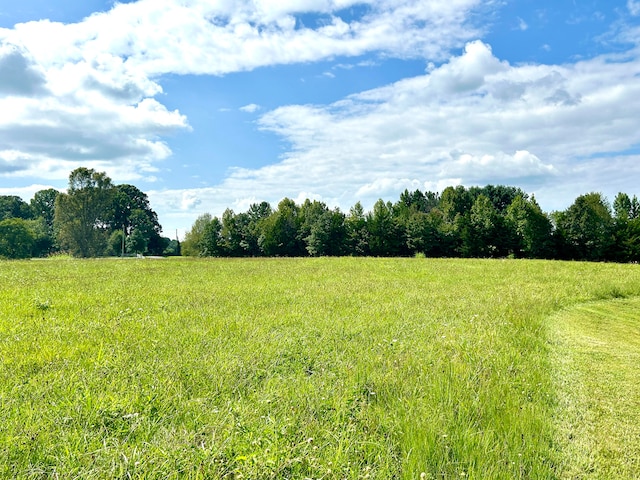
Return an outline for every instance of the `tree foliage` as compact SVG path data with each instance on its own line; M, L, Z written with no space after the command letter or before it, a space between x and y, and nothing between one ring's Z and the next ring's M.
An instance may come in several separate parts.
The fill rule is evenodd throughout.
M334 256L339 255L406 256L419 254L432 257L462 256L473 257L558 258L585 260L637 261L640 257L640 210L637 199L620 194L614 203L615 216L606 201L599 193L580 196L567 210L550 214L544 213L535 199L516 187L488 185L484 187L448 187L441 193L404 190L395 204L379 199L368 212L358 201L345 216L338 208L330 209L324 202L308 200L299 205L289 198L282 199L275 211L267 203L253 204L247 212L236 213L227 208L220 219L208 215L199 217L185 239L183 254L213 256ZM205 231L207 240L199 243L196 239L204 237Z
M614 228L613 219L609 205L600 193L590 193L578 197L568 209L557 216L557 229L566 247L566 254L573 259L598 260L606 260L614 243Z
M29 205L18 196L6 195L2 195L0 198L0 221L11 218L29 219L33 217L33 213Z
M75 256L86 257L102 256L106 253L108 234L113 216L113 203L115 190L110 178L104 173L82 167L71 172L69 179L68 191L59 195L56 199L54 221L61 247L67 250Z
M58 250L64 250L76 256L87 257L123 254L123 243L128 253L163 254L176 254L180 249L180 243L161 236L161 228L156 214L151 208L146 194L133 185L115 185L105 173L82 167L72 171L69 176L67 192L60 192L51 188L38 191L28 204L16 196L0 196L0 220L13 220L6 224L0 239L4 246L2 256L13 258L28 256L46 256Z
M28 221L21 218L8 218L0 221L0 257L17 259L30 258L34 249L36 237L29 226Z
M131 184L115 185L105 173L80 167L70 173L67 192L48 189L37 192L29 204L14 196L0 196L0 256L14 258L47 255L59 249L84 257L106 255L129 253L202 256L328 256L347 255L398 256L421 255L435 257L446 256L548 258L600 261L640 261L640 204L636 196L619 193L611 206L599 192L581 195L564 211L544 213L535 199L518 188L500 185L467 188L460 186L445 188L442 193L403 190L396 203L379 199L368 212L359 201L346 214L318 200L307 200L300 205L285 197L274 210L268 202L253 203L247 211L238 213L228 208L219 218L207 213L199 216L181 243L161 236L161 227L146 194Z

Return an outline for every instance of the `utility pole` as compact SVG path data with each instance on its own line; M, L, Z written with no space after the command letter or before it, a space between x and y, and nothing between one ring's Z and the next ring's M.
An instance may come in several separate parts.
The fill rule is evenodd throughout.
M122 234L123 232L122 239L122 257L124 257L125 253L125 227L124 223L122 229L123 227Z

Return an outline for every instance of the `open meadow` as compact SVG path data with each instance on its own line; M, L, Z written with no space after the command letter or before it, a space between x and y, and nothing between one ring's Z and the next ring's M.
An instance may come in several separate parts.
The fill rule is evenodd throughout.
M483 479L640 478L640 312L640 266L615 264L511 260L336 258L75 260L64 258L0 263L0 478L144 478Z

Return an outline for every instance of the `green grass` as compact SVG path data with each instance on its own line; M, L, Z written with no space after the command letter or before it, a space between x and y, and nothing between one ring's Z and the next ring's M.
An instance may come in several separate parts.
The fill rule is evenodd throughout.
M50 261L0 262L0 478L391 478L474 479L557 478L569 471L564 430L558 423L558 409L569 408L553 355L560 346L549 323L549 315L572 306L605 298L637 296L640 292L640 270L632 265L518 261L405 259L196 259L79 261L61 258Z
M556 360L560 403L558 419L565 455L562 476L568 478L601 479L640 478L640 298L619 299L588 303L566 310L553 317L551 323L558 345L554 352Z

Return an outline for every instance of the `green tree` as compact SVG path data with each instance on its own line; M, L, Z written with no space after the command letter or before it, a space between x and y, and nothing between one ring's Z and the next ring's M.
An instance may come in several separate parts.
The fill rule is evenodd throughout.
M25 220L27 226L33 234L34 243L32 250L32 257L46 257L55 251L55 239L51 234L48 226L44 218L40 217L30 220Z
M614 232L615 239L614 243L616 247L612 252L612 258L617 261L638 261L640 250L640 205L635 195L632 199L625 193L619 193L616 197L613 204L614 216Z
M427 245L429 242L430 232L429 215L420 211L415 211L410 213L408 217L404 219L404 226L407 250L412 253L421 253L425 254L428 249Z
M533 197L529 200L522 195L517 195L507 209L506 218L509 226L513 233L515 242L514 243L513 252L517 257L534 258L549 258L553 255L552 226L551 222L547 216L543 212Z
M316 217L311 225L308 236L304 239L308 253L312 256L336 256L345 254L346 238L346 234L345 215L337 209L331 210L326 210Z
M220 238L220 247L225 255L233 257L244 256L246 251L244 247L245 243L246 233L248 228L249 218L247 215L243 214L236 215L233 210L227 208L223 213L221 221L221 226L219 234Z
M181 254L181 243L176 239L169 239L167 246L163 252L163 255L170 256L180 256Z
M246 214L246 222L243 222L244 227L241 244L246 256L258 256L263 254L260 245L260 240L262 233L262 223L272 215L273 211L269 203L264 202L251 204Z
M60 193L60 191L51 188L38 191L30 201L30 207L35 220L39 219L43 222L45 235L37 235L38 238L36 248L40 253L33 253L39 255L52 253L56 248L56 236L54 227L55 205L56 200Z
M464 222L461 223L462 235L462 255L468 257L488 257L500 255L499 247L500 219L497 211L488 197L481 193L474 202L468 215L463 216Z
M357 202L350 210L345 220L346 234L346 248L352 255L359 256L365 256L370 254L369 243L370 235L367 228L365 212L361 203Z
M107 254L111 256L121 256L126 253L126 238L122 230L113 230L110 235L108 241L107 250Z
M590 193L578 197L570 207L565 211L555 215L557 229L567 246L567 255L571 258L582 260L605 260L610 254L610 249L613 245L614 238L613 233L613 219L609 205L600 193Z
M161 237L161 228L156 213L151 207L147 195L136 187L128 184L114 186L113 201L113 215L110 221L111 230L124 230L126 236L130 236L134 230L138 229L138 235L144 239L144 247L141 253L148 253L156 255L162 254L168 242ZM136 243L141 240L136 239Z
M300 225L300 219L299 215L300 209L293 200L286 198L280 202L276 211L266 219L261 222L261 235L259 241L260 248L265 255L270 256L305 256L304 242L298 237L298 232Z
M208 213L206 213L201 215L197 218L189 231L185 235L184 241L182 243L182 255L187 256L202 256L206 254L206 248L203 241L207 227L212 220L212 216Z
M401 226L395 219L391 202L385 202L380 198L374 205L372 211L366 215L366 224L369 234L369 245L370 253L375 256L395 256L401 254L403 239L403 232Z
M213 256L217 257L226 255L227 253L224 240L222 236L222 230L223 226L222 223L218 217L213 217L209 223L205 227L202 239L202 245L201 256Z
M499 185L487 185L483 187L473 187L469 189L469 194L474 201L480 195L485 195L500 215L506 214L507 209L517 196L525 198L527 197L526 193L519 188L511 186Z
M127 251L132 253L141 254L145 253L147 246L147 240L144 233L140 229L136 227L126 239L126 247Z
M446 220L452 223L454 223L457 216L463 216L468 213L472 205L473 201L468 191L462 186L458 186L456 187L448 187L444 189L440 197L440 201L439 208L444 215Z
M640 218L634 218L629 220L624 229L624 234L620 236L619 242L616 246L620 249L621 255L619 259L623 261L640 262Z
M21 218L8 218L0 221L0 257L15 259L31 258L35 243L35 238L33 232L29 226L28 221Z
M19 197L11 195L2 195L0 198L0 220L12 218L30 219L34 217L30 206Z
M414 212L429 213L434 208L438 206L440 199L438 194L430 191L423 193L419 190L410 192L406 189L401 193L399 201L394 207L398 210L398 214L401 214L401 211L406 211L409 215L409 211Z
M53 231L53 226L55 211L55 202L60 193L58 190L51 188L37 191L34 195L30 202L30 207L33 214L34 218L40 217L44 219L48 227Z
M625 222L629 220L632 209L632 203L630 197L625 193L620 192L616 197L613 204L614 216L617 222Z
M103 255L106 250L110 224L113 218L113 200L114 188L110 178L104 173L82 167L71 171L67 193L63 193L58 196L55 203L54 224L58 233L59 244L75 256L90 257Z

